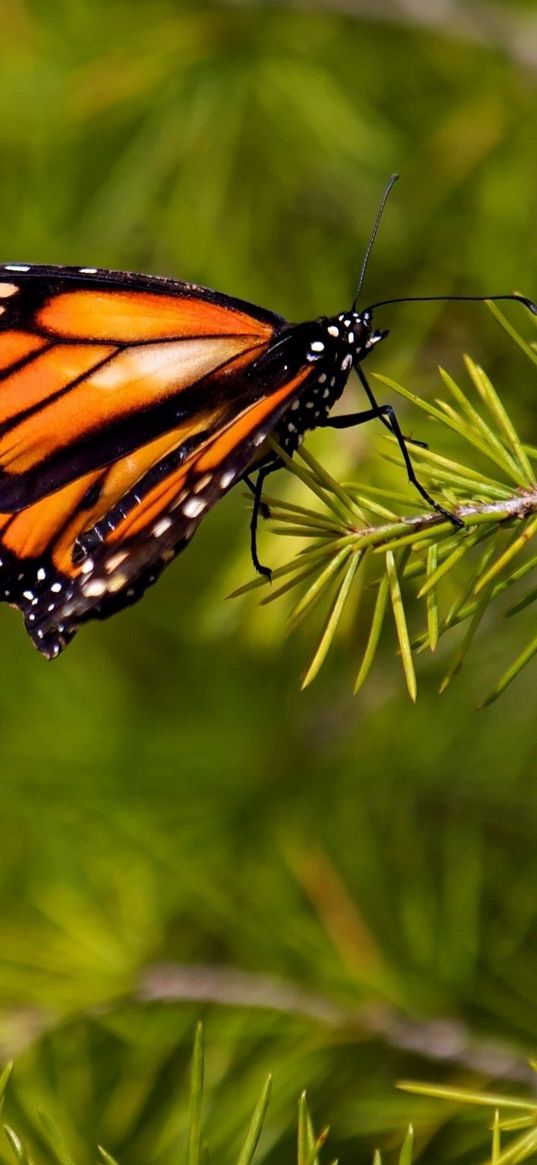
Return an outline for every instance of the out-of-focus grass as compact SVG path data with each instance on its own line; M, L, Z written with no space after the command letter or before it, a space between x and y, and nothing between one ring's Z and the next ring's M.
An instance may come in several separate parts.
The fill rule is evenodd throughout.
M174 1109L174 1091L184 1077L195 1017L207 1012L209 1078L218 1115L215 1161L237 1147L268 1069L276 1073L266 1158L292 1160L289 1099L307 1085L313 1109L331 1121L333 1152L355 1152L356 1137L397 1127L397 1140L419 1103L391 1092L396 1076L464 1077L467 1068L439 1064L440 1036L423 1057L394 1046L394 1015L461 1020L472 1037L492 1037L523 1052L536 1050L535 680L507 694L498 711L472 714L473 697L495 680L510 625L442 702L424 685L417 708L408 708L389 652L381 658L377 678L355 702L336 652L315 688L298 694L301 646L285 640L270 612L246 615L224 595L249 577L247 511L238 491L211 513L192 545L134 611L84 630L59 663L48 667L32 650L13 611L1 610L0 751L0 1036L5 1053L19 1052L11 1104L32 1119L38 1102L56 1119L78 1161L98 1139L121 1160L176 1159L176 1134L186 1127L186 1109ZM368 272L367 300L420 291L535 291L535 75L501 52L431 32L381 26L331 12L146 0L82 3L9 0L2 10L0 48L0 250L5 260L83 263L171 273L253 299L297 319L337 310L349 302L369 228L388 172L402 172ZM438 360L456 372L465 345L504 387L516 423L535 442L534 381L479 305L386 308L381 321L393 331L371 368L428 393ZM293 1008L138 1001L144 973L161 961L227 967L280 978L337 1010L328 1021ZM363 462L365 435L315 435L312 447L338 479L361 472L375 485L379 462ZM434 1160L463 1156L472 1145L472 1131L452 1132L426 1110ZM354 1014L364 1006L388 1008L388 1036L366 1034ZM405 430L422 435L414 412L406 410Z
M80 1049L77 1045L74 1060L48 1058L46 1065L59 1073L53 1089L49 1091L40 1073L42 1093L38 1111L32 1109L32 1080L20 1087L9 1063L3 1070L0 1086L7 1089L7 1105L3 1103L4 1131L17 1160L25 1164L34 1159L66 1165L89 1156L95 1135L94 1108L98 1104L98 1131L106 1135L111 1123L117 1136L118 1107L125 1155L135 1160L182 1158L195 1165L209 1153L244 1165L257 1161L298 1160L298 1165L331 1160L334 1147L346 1154L359 1151L364 1133L382 1134L378 1122L379 1101L373 1097L351 1115L338 1109L341 1131L335 1135L327 1124L316 1134L312 1113L339 1099L331 1079L319 1085L314 1101L304 1090L296 1100L296 1079L282 1070L274 1081L270 1072L262 1081L261 1092L252 1090L253 1078L265 1059L254 1021L250 1034L250 1046L255 1056L255 1070L240 1053L224 1063L210 1046L208 1056L204 1055L202 1024L197 1024L193 1059L172 1055L162 1026L159 1031L162 1056L148 1063L146 1047L143 1067L152 1074L144 1082L141 1062L126 1055L119 1089L109 1072L107 1093L99 1098L76 1071L80 1066ZM398 1140L403 1139L396 1157L399 1165L410 1165L414 1158L450 1160L464 1147L464 1160L482 1160L489 1144L491 1164L531 1159L535 1145L536 1105L528 1090L442 1085L400 1081L399 1088L410 1095L420 1125L404 1124L403 1110L388 1097L381 1102L384 1119L388 1111L401 1128L386 1152L392 1160ZM75 1095L86 1107L84 1120L72 1123L68 1116ZM371 1070L369 1090L377 1088L374 1049L369 1045L364 1053ZM101 1144L98 1155L109 1165L116 1161ZM237 1030L227 1026L224 1039L238 1035ZM382 1157L377 1148L373 1165L381 1165ZM485 1124L487 1110L494 1113L492 1124ZM190 1095L184 1085L190 1066ZM296 1132L292 1114L299 1108ZM101 1053L112 1044L101 1041ZM298 1059L294 1067L303 1070L303 1061ZM356 1116L361 1127L355 1133Z

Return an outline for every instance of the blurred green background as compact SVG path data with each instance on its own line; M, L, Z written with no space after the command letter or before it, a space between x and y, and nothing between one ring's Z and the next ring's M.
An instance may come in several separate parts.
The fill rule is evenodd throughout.
M396 1078L526 1081L525 1057L537 1051L537 858L536 671L530 669L492 710L475 713L476 699L533 622L486 631L467 671L441 699L435 694L441 666L423 663L418 707L409 704L389 636L364 693L352 699L354 628L310 689L298 691L308 638L286 639L283 614L225 596L250 576L246 503L239 488L209 516L190 548L134 610L83 630L61 660L49 666L34 652L14 612L2 608L0 706L0 1050L17 1061L7 1113L31 1138L38 1161L46 1154L35 1111L40 1104L57 1120L78 1162L94 1160L98 1140L123 1162L180 1160L186 1127L185 1081L195 1020L206 1020L211 1159L231 1160L267 1069L275 1071L275 1093L259 1160L291 1161L295 1099L306 1086L315 1118L332 1125L332 1153L346 1160L369 1157L373 1142L397 1143L410 1118L430 1161L469 1157L481 1136L472 1122L453 1127L438 1106L394 1093ZM377 203L389 173L401 171L368 271L366 300L420 292L537 292L537 17L535 3L423 4L415 9L396 3L213 3L154 0L2 0L0 46L0 253L3 260L94 265L177 275L253 300L297 320L337 311L349 304ZM478 304L386 308L391 337L375 357L375 367L425 393L438 391L437 362L458 374L467 349L493 374L526 439L536 441L535 386L521 357ZM384 474L374 432L313 437L310 446L336 474ZM277 562L282 540L262 532L263 557ZM530 336L531 326L513 306L510 316Z

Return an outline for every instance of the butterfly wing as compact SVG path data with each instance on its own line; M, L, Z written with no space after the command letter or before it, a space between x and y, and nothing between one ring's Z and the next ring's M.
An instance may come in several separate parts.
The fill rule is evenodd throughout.
M281 318L238 300L185 283L99 272L92 276L69 269L35 268L17 274L13 266L0 268L0 510L18 510L97 467L104 466L198 413L202 388L206 407L236 408L237 369L246 367L271 341L283 324Z
M0 270L0 596L20 607L35 645L49 658L59 654L84 619L107 616L137 599L194 532L203 515L245 471L265 437L312 372L306 364L290 375L285 362L270 359L286 326L281 318L254 306L189 284L110 273L50 268L17 269L13 266Z

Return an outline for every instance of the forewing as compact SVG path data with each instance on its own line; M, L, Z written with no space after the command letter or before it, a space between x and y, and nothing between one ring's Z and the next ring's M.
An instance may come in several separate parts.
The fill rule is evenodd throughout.
M260 385L244 379L244 371L267 348L284 322L278 316L240 301L189 284L106 272L83 273L78 269L28 268L13 265L0 269L0 510L17 512L73 481L108 465L197 416L205 408L224 417L253 402Z
M0 455L3 459L0 499L0 596L22 610L28 631L37 647L50 659L59 654L85 619L106 617L137 600L175 554L187 544L204 514L243 474L274 425L312 373L309 363L287 379L285 359L275 358L274 338L284 322L275 317L257 319L233 304L201 300L200 313L193 310L201 290L188 288L179 306L175 297L132 288L108 301L102 288L62 290L39 279L24 303L17 285L0 284L1 303L14 305L0 336ZM162 334L155 340L157 313ZM139 314L133 328L132 311Z

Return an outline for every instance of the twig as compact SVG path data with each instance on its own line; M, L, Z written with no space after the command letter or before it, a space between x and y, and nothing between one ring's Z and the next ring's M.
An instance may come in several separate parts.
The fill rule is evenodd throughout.
M342 1008L324 996L304 990L287 981L264 975L257 975L227 967L163 964L150 967L143 972L136 995L137 1000L143 1002L196 1001L225 1006L267 1009L307 1017L334 1028L347 1027L358 1028L372 1038L379 1038L394 1049L420 1055L432 1061L463 1067L487 1076L531 1084L534 1091L536 1087L535 1073L515 1049L499 1040L476 1038L462 1022L451 1018L419 1022L386 1007L366 1007L354 1010Z

